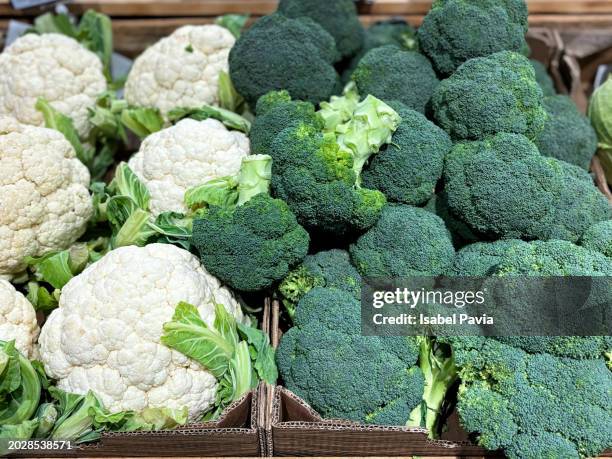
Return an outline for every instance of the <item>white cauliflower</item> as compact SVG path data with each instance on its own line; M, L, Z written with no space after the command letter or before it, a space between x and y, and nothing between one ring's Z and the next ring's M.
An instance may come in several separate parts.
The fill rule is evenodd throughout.
M92 200L88 190L90 176L86 167L76 158L74 149L61 133L52 129L23 125L10 118L0 116L0 275L6 277L25 269L24 256L41 256L50 251L66 249L82 235L93 212Z
M0 115L12 116L22 123L39 126L44 126L43 116L35 107L36 100L40 97L44 98L58 111L72 118L79 135L84 139L90 129L87 109L94 106L96 97L106 89L106 80L103 73L103 65L99 58L72 38L58 34L27 34L15 40L0 56Z
M165 211L183 212L186 210L183 201L185 192L190 188L215 178L237 174L243 157L248 156L250 148L248 139L243 133L228 130L221 122L213 119L199 121L184 119L175 125L155 133L145 138L139 150L129 161L128 165L149 190L151 197L151 211L155 216Z
M16 347L25 357L32 358L35 356L35 344L40 331L38 325L35 311L30 302L7 281L0 279L0 340L6 341L15 340Z
M221 71L228 72L228 54L235 42L234 36L226 29L217 25L205 25L197 26L185 25L154 44L136 59L127 79L125 87L125 97L129 105L158 108L165 118L169 111L178 107L198 107L205 104L218 105L218 76Z
M41 357L48 375L58 380L59 387L66 391L81 394L94 390L109 411L131 410L140 411L148 407L188 408L190 420L195 420L214 404L217 385L216 379L195 362L161 344L160 339L163 333L163 324L171 320L176 306L181 300L195 305L206 324L212 327L214 320L214 301L223 304L228 312L242 322L243 318L240 306L231 293L201 267L199 259L187 251L167 244L151 244L144 247L129 246L115 249L68 282L62 291L59 308L54 310L43 327L39 341Z

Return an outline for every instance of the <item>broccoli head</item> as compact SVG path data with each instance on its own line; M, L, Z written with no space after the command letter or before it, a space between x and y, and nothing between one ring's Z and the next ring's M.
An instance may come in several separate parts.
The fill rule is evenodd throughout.
M525 34L527 30L527 8L523 0L436 0L418 31L419 44L423 52L430 58L438 72L443 75L450 75L463 63L473 58L482 57L504 50L523 52L527 49Z
M210 205L198 210L193 223L192 241L199 253L203 266L213 275L232 288L243 291L258 291L269 287L286 276L290 269L301 262L308 252L309 236L305 229L301 227L286 203L279 199L273 199L268 193L271 166L269 157L262 155L252 155L244 159L238 176L234 178L215 179L186 193L186 200L193 206L191 195L198 206ZM217 199L224 194L232 197L228 199Z
M323 109L319 112L324 128L319 124L301 120L297 124L278 117L280 124L291 126L281 131L270 145L269 153L273 158L272 190L274 195L286 201L301 223L309 230L321 234L341 235L364 232L376 222L386 201L384 195L378 191L363 188L359 185L361 170L370 155L375 154L383 143L389 142L400 121L399 116L393 109L370 95L360 102L350 99L336 98L329 103L322 104ZM274 112L283 108L277 107L263 116L272 118Z
M379 47L394 44L403 49L414 51L418 51L418 45L415 28L402 19L394 18L376 22L369 27L366 31L366 35L364 45L361 51L367 51Z
M508 250L516 245L528 245L528 243L520 240L512 239L505 239L492 242L477 242L464 247L458 251L447 274L448 276L467 277L484 277L494 274L499 264Z
M448 203L448 197L446 191L442 190L436 194L425 204L424 209L433 213L441 218L444 222L452 237L453 245L458 249L468 244L476 242L480 239L469 226L461 220L454 216L450 210Z
M610 218L611 209L605 198L594 186L586 171L558 160L541 156L533 143L522 135L501 133L482 141L457 143L445 159L444 181L449 206L453 214L467 224L475 231L491 238L554 239L562 239L576 242L587 228L596 222Z
M353 56L362 46L365 33L358 16L354 0L279 0L278 11L284 15L291 18L308 17L324 28L335 40L336 46L342 58Z
M301 397L325 418L342 418L368 424L405 425L413 409L421 402L424 386L423 374L416 365L419 353L417 338L361 336L360 302L348 292L331 288L315 287L302 298L297 307L294 325L282 338L276 356L279 371L287 388Z
M548 116L542 132L536 137L535 142L541 154L559 159L581 167L585 170L589 169L592 158L596 154L598 141L596 133L587 117L580 113L572 100L564 95L554 95L556 96L545 97L543 103Z
M421 205L431 198L435 187L442 174L444 156L450 151L452 144L448 135L441 129L428 120L425 116L397 102L390 102L391 106L397 111L402 120L398 128L393 135L391 143L382 148L380 152L374 156L362 174L362 183L366 188L375 189L383 192L389 201L413 205Z
M396 100L404 104L409 108L424 113L426 106L439 82L431 64L425 56L416 52L405 50L393 45L388 45L375 48L367 52L360 61L351 78L355 83L360 94L370 94L386 101Z
M556 91L554 83L551 77L548 72L547 68L540 61L533 59L529 59L533 67L535 72L535 76L536 80L540 86L545 97L552 96L556 95Z
M289 314L293 318L295 314L295 308L297 304L305 294L315 287L335 288L349 292L358 300L361 296L361 277L355 267L351 264L349 253L339 249L334 249L327 251L322 251L312 255L307 255L301 265L290 272L280 284L279 289L283 299L283 303Z
M381 277L436 276L445 272L451 264L455 253L449 233L441 219L435 215L423 209L404 205L390 204L384 208L379 220L373 227L350 246L351 259L362 276Z
M337 53L333 37L320 26L309 18L289 19L277 13L262 18L240 36L231 50L229 56L229 64L230 76L236 89L253 108L260 97L271 91L285 89L295 98L316 103L327 98L339 88L339 76L333 66Z
M579 241L580 245L588 249L599 252L612 259L612 218L595 224L588 228Z
M472 59L461 65L455 73L438 85L432 97L432 106L437 123L455 139L482 139L489 135L502 132L523 134L532 140L542 131L547 115L542 103L542 91L536 81L534 69L527 58L515 52L503 51L486 57Z
M606 337L562 338L564 344L578 347L583 339L591 351L578 358L570 358L555 353L555 347L547 344L543 347L551 353L527 351L522 348L532 348L540 339L548 343L556 338L525 337L512 337L503 342L496 338L473 336L440 339L451 344L455 363L459 369L461 384L458 393L457 408L462 425L468 431L476 434L480 445L491 450L503 449L510 459L536 459L544 457L559 457L570 458L593 457L612 445L612 402L609 391L612 386L612 374L606 364L604 354L607 350Z
M296 101L292 101L287 91L275 91L262 96L258 101L256 108L257 115L252 124L249 134L251 150L251 154L269 154L271 144L275 137L286 128L298 126L301 122L323 129L322 119L316 114L314 105L310 102Z

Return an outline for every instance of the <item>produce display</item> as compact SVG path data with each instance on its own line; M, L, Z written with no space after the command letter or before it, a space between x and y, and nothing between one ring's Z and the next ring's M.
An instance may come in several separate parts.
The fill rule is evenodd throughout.
M353 0L280 0L277 10L251 23L236 13L218 18L214 24L182 26L138 55L127 75L117 76L111 64L113 41L110 17L88 10L79 20L66 13L44 14L0 54L0 456L12 452L8 440L67 440L75 445L96 442L107 434L172 430L219 419L229 406L263 383L285 386L324 418L354 425L425 429L432 442L445 436L454 413L465 441L514 459L595 457L612 446L612 339L608 336L453 336L419 331L419 336L372 336L362 329L362 291L370 278L459 277L612 277L612 203L597 187L590 169L596 155L606 171L612 163L612 80L595 91L586 117L566 94L558 94L545 65L529 57L525 0L435 0L418 30L398 18L363 26ZM281 303L281 342L275 350L266 331L268 298ZM610 291L594 290L609 308Z

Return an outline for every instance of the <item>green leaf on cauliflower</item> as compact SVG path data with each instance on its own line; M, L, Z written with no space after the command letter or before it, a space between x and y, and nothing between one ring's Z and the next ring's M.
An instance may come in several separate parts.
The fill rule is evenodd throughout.
M202 121L210 118L215 119L223 123L226 127L243 132L248 134L252 124L245 118L229 110L223 108L206 105L194 108L182 107L172 109L168 114L169 121L175 124L179 121L185 118L190 118L198 121Z
M159 109L149 108L140 108L128 107L121 112L120 119L121 123L128 129L141 139L143 139L153 133L161 130L164 126L164 121Z
M226 14L216 18L215 23L216 24L225 28L230 31L235 38L239 38L249 18L248 14L240 15L242 14Z

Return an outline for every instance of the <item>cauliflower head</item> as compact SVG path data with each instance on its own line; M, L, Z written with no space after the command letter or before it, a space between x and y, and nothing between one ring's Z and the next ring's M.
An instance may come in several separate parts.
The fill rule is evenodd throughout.
M52 129L23 125L11 118L0 117L0 207L0 274L9 277L25 269L24 256L41 256L51 251L66 249L82 235L93 212L93 205L88 189L90 178L87 168L76 158L74 149L61 133Z
M129 160L128 165L149 190L151 197L150 208L154 216L166 211L182 212L187 211L183 202L185 192L190 188L219 177L234 175L239 171L242 159L250 153L249 140L243 133L228 130L221 122L211 119L200 121L184 119L175 125L150 135L144 140L138 152Z
M32 358L35 353L35 344L39 334L39 329L34 308L30 302L7 281L0 279L0 340L5 341L15 340L16 347L26 358Z
M129 105L158 108L164 117L175 107L198 107L205 104L218 105L218 76L221 71L228 72L228 55L235 41L234 37L227 29L217 25L206 25L196 26L186 25L154 44L136 59L127 79L125 87L125 97Z
M81 137L86 138L91 126L88 120L88 108L92 108L95 104L96 97L106 89L106 81L103 71L103 64L97 56L70 37L54 33L38 35L27 34L19 38L0 55L0 115L10 115L22 123L37 126L44 126L43 116L35 107L36 100L40 97L44 98L58 111L72 118L75 127Z
M197 258L185 250L168 244L151 244L144 247L129 246L115 249L68 282L62 291L59 308L54 310L43 327L39 341L41 358L48 376L58 380L59 389L84 395L90 389L99 396L106 408L113 412L124 410L141 411L146 408L165 407L176 409L188 408L190 420L194 420L214 404L217 385L216 378L195 362L161 344L160 339L163 333L163 324L171 320L177 304L182 300L195 305L206 324L213 326L215 302L223 304L228 312L240 321L244 321L240 306L230 291L202 268Z

